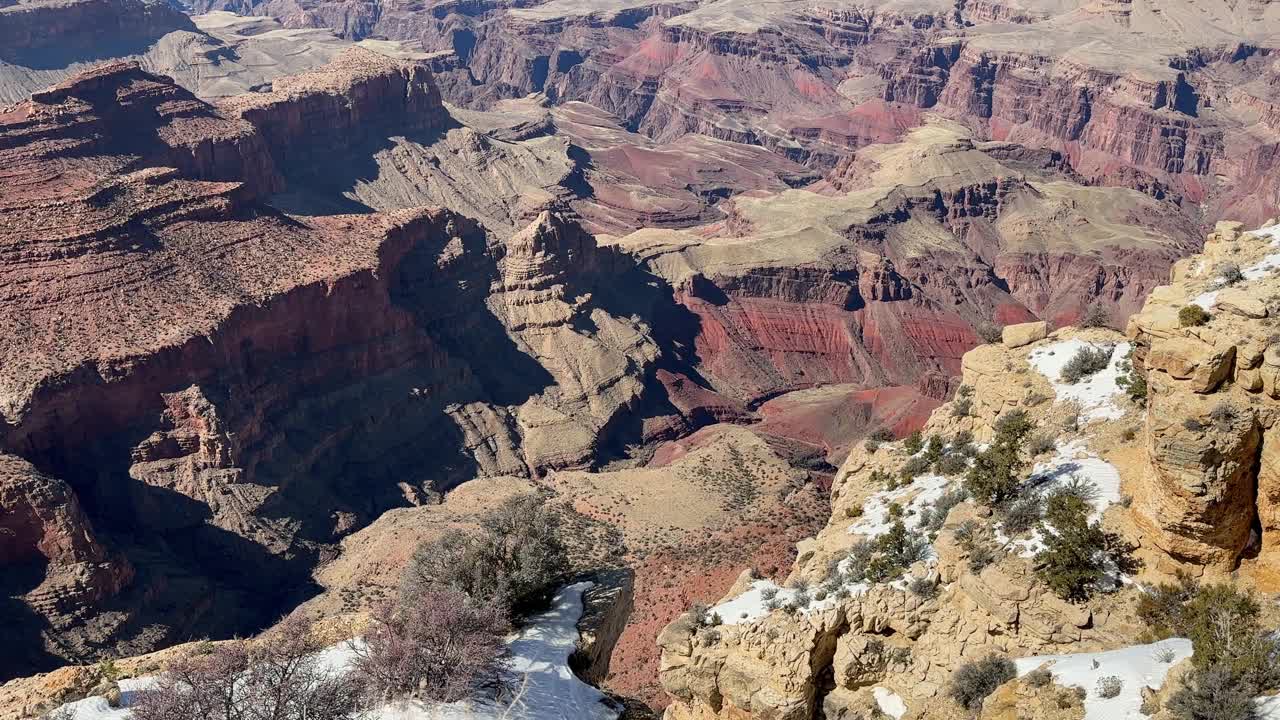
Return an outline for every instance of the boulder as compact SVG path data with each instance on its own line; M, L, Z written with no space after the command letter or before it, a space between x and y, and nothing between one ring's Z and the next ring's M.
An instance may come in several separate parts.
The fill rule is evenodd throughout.
M1048 324L1044 321L1039 321L1006 326L1002 332L1002 341L1005 346L1012 348L1020 347L1045 338L1048 334Z

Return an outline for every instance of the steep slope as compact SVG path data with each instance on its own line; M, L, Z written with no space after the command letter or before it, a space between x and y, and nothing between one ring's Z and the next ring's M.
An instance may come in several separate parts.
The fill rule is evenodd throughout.
M0 448L69 485L107 549L86 556L14 551L6 564L43 563L63 575L120 550L138 572L131 583L122 564L98 596L117 595L111 606L64 607L44 602L33 582L7 591L31 610L36 648L68 658L145 649L196 633L222 633L259 624L306 585L308 572L330 543L417 494L481 474L525 474L590 463L638 401L659 352L643 321L608 310L613 294L598 285L620 260L559 214L544 211L510 237L491 237L476 223L444 210L416 210L355 216L287 216L262 203L295 167L289 123L306 117L314 128L342 129L350 119L434 123L431 77L362 49L340 56L327 76L334 86L294 85L251 103L210 106L163 78L128 64L108 65L37 95L0 116L0 154L7 188L0 211L0 274L4 276ZM31 514L23 473L14 473L19 517ZM7 656L20 668L27 649Z
M1012 529L1009 507L992 510L947 493L960 488L964 471L911 471L886 487L878 478L896 477L913 456L900 442L854 449L836 477L828 526L801 544L786 587L745 572L734 589L705 615L685 614L661 635L663 685L675 698L666 718L842 717L881 710L920 719L963 717L1081 717L1078 701L1021 682L1006 685L979 708L963 711L945 692L957 666L993 652L1018 659L1019 674L1050 661L1058 681L1087 684L1084 717L1137 718L1152 715L1168 697L1155 690L1190 648L1184 639L1142 646L1146 631L1133 609L1142 585L1181 572L1252 588L1269 600L1276 590L1272 428L1275 411L1272 298L1280 267L1280 225L1242 233L1240 223L1222 223L1209 238L1204 253L1178 262L1171 284L1156 288L1123 337L1111 330L1066 328L1050 334L1038 323L1006 328L1002 343L978 347L963 357L963 393L933 413L924 432L945 441L941 453L957 453L965 438L990 442L998 419L1021 410L1048 443L1031 442L1022 493L1050 493L1067 482L1093 486L1086 500L1105 528L1134 545L1142 564L1122 583L1123 571L1114 567L1115 586L1085 601L1068 604L1053 594L1035 572L1046 529ZM929 552L894 582L846 581L859 539L885 536L895 518L929 541ZM1102 348L1111 356L1105 368L1073 384L1059 373L1080 348ZM1115 699L1095 693L1093 680L1115 672L1140 685ZM1194 304L1209 309L1206 323L1179 322L1179 310ZM975 561L979 545L992 552L990 560Z

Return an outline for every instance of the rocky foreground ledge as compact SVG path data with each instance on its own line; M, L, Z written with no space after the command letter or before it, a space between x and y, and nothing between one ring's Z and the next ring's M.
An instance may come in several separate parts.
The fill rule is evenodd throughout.
M1173 639L1144 648L1149 638L1134 610L1143 588L1182 572L1267 593L1276 591L1280 447L1275 422L1280 406L1280 306L1280 225L1243 233L1238 223L1220 223L1201 253L1176 264L1170 284L1156 289L1123 334L1104 328L1063 328L1050 333L1044 322L1006 327L1002 342L981 346L965 354L958 396L935 411L924 428L924 448L905 441L868 444L852 451L834 482L830 523L816 537L800 544L798 559L782 587L746 571L720 605L687 613L662 632L662 684L676 701L667 709L667 720L834 718L866 717L880 711L899 719L970 717L946 692L955 669L992 653L1015 658L1021 675L1048 662L1058 684L1089 685L1083 702L1019 680L1001 687L982 707L981 717L1112 718L1169 717L1159 704L1180 686L1190 648ZM934 435L942 458L965 440L991 443L1000 418L1020 409L1034 425L1025 485L1045 494L1067 485L1087 484L1091 516L1133 548L1142 567L1113 573L1114 586L1078 603L1064 601L1038 578L1035 555L1046 539L1039 529L1012 529L1007 511L994 511L960 495L964 472L953 467L950 475L921 462ZM893 582L849 581L850 548L889 534L895 520L930 544ZM1062 379L1063 366L1082 349L1101 351L1101 369L1073 383ZM1129 689L1109 700L1095 694L1093 683L1109 672L1129 679Z

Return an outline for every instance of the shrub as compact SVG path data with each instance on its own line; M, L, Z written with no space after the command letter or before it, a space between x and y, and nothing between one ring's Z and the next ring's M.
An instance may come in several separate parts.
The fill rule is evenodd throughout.
M1039 688L1047 686L1053 682L1053 676L1050 670L1043 666L1031 671L1024 676L1023 681L1030 687L1035 688Z
M945 442L942 437L936 434L931 434L926 440L922 457L932 466L936 464L944 455L945 447Z
M811 597L807 587L803 588L796 588L792 597L791 602L801 609L810 605Z
M908 484L917 477L928 472L932 464L929 459L923 456L912 456L901 469L901 479L903 484Z
M997 560L997 556L996 552L992 546L984 541L974 545L969 552L968 563L971 572L975 573L979 573L988 566L992 564Z
M928 533L935 533L940 530L951 510L967 498L967 494L961 490L949 490L937 499L932 506L923 510L919 522L918 527Z
M470 533L453 530L435 540L424 542L416 550L405 572L401 593L402 597L410 597L431 589L445 588L460 591L485 606L494 603L507 607L510 612L521 612L546 599L565 574L568 567L567 553L558 535L561 520L547 504L545 495L535 494L515 497L480 518L478 532Z
M875 553L876 549L871 540L859 539L848 550L844 564L845 568L844 575L849 581L854 583L863 582L867 577L868 568Z
M982 322L975 327L975 331L979 339L986 344L994 344L1002 342L1002 337L1003 327L994 323Z
M439 702L452 702L472 695L478 688L500 688L507 661L505 637L510 628L505 607L495 601L482 602L451 589L426 589L417 594L403 598L399 605L385 604L375 612L371 629L364 635L365 646L356 653L354 674L359 678L372 702L385 702L410 697Z
M870 434L870 439L882 442L888 442L894 440L894 435L892 431L884 427L880 427Z
M1051 436L1041 433L1032 437L1028 443L1027 449L1030 456L1035 457L1055 450L1056 446L1055 440Z
M1014 663L1006 658L991 655L981 660L963 664L955 671L951 679L949 694L963 707L971 710L980 707L984 699L1001 685L1016 676L1016 669Z
M1185 633L1188 626L1185 613L1185 607L1199 591L1199 583L1195 578L1179 570L1175 583L1162 583L1154 587L1146 588L1139 598L1136 610L1137 616L1146 628L1151 639L1162 639Z
M778 591L777 587L770 586L761 590L761 598L766 601L774 599L777 595Z
M1050 496L1064 495L1074 497L1086 504L1092 504L1098 497L1098 489L1092 481L1079 475L1072 473L1067 478L1050 492Z
M1123 691L1123 681L1117 676L1105 676L1099 678L1095 687L1095 694L1104 699L1109 699L1117 697Z
M968 463L964 455L959 452L954 451L941 457L935 465L935 470L938 474L946 476L953 476L958 475L964 472L968 469Z
M977 454L966 476L965 488L975 500L989 506L997 505L1014 496L1020 487L1021 481L1019 476L1025 464L1021 457L1022 446L1026 437L1034 427L1022 410L1014 410L1004 414L995 425L996 434L991 445L985 450Z
M1106 368L1109 364L1114 348L1104 348L1082 347L1077 352L1063 367L1060 374L1061 381L1066 383L1073 384Z
M1163 645L1156 648L1153 652L1153 659L1163 664L1171 664L1176 657L1176 653L1173 647Z
M1187 430L1193 432L1201 432L1207 428L1199 419L1190 417L1183 420L1183 427Z
M1181 633L1192 641L1194 650L1192 663L1201 669L1221 668L1232 674L1239 683L1249 686L1255 694L1272 689L1280 682L1280 673L1275 666L1280 650L1277 639L1260 625L1261 608L1253 596L1230 585L1201 586L1183 608Z
M1232 262L1224 262L1217 269L1217 273L1221 280L1222 285L1227 286L1234 285L1242 282L1245 278L1241 270L1237 264Z
M958 544L967 551L971 550L975 546L979 539L980 525L974 520L970 519L965 521L958 527L954 533L954 537Z
M1187 327L1201 326L1207 323L1210 319L1210 314L1198 305L1193 304L1184 306L1179 310L1178 317L1180 326Z
M889 531L875 538L871 546L872 556L866 565L865 580L874 583L888 582L898 579L911 564L928 558L929 548L927 540L918 533L908 533L902 520L896 520Z
M1113 565L1122 572L1131 572L1139 566L1133 555L1134 547L1115 534L1104 531L1098 523L1088 521L1088 503L1077 495L1067 492L1055 492L1046 500L1045 521L1052 525L1054 533L1045 533L1045 548L1036 555L1037 574L1058 596L1066 600L1081 602L1091 597L1107 574L1108 565Z
M309 624L300 618L290 618L278 627L276 635L265 642L250 643L241 641L220 644L205 655L189 654L173 661L157 678L154 686L137 692L130 703L131 716L137 720L187 720L191 718L214 720L258 720L263 717L284 720L343 720L357 710L361 691L358 677L334 673L325 668L316 655L321 648Z
M926 577L917 577L912 579L907 588L914 594L921 598L926 600L935 598L938 594L938 589L937 584L933 579Z
M1228 402L1222 401L1215 405L1211 410L1209 416L1212 421L1219 432L1228 432L1237 417L1237 412Z
M1197 669L1188 674L1184 685L1175 692L1167 703L1167 708L1176 720L1254 720L1258 717L1251 689L1238 683L1233 674L1224 668Z
M1140 406L1145 406L1148 395L1148 387L1145 375L1141 374L1132 364L1132 348L1118 366L1120 373L1115 383L1123 389L1130 399Z
M1006 507L1002 520L1004 532L1008 535L1015 536L1028 532L1039 523L1044 513L1044 500L1039 494L1033 493L1019 498Z
M1087 307L1083 313L1079 325L1083 328L1094 328L1107 327L1109 323L1109 314L1105 307L1099 302L1094 302Z
M880 447L881 443L878 441L868 438L864 443L864 449L869 453L873 453L877 452Z
M899 485L899 477L882 469L876 468L871 473L868 478L869 482L874 486L881 487L886 490L891 490L896 489Z
M909 455L914 455L922 449L923 445L923 437L921 431L914 431L904 439L904 448Z

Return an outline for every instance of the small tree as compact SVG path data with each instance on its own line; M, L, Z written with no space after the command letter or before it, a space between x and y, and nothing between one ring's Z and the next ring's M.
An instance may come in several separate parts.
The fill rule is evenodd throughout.
M508 656L504 639L510 628L505 608L494 601L477 601L456 590L427 589L418 594L404 597L399 605L385 604L375 612L373 628L365 635L365 646L357 651L354 674L358 677L371 702L384 702L410 697L439 702L452 702L470 696L478 689L501 687Z
M1071 492L1058 492L1050 495L1046 503L1045 522L1052 527L1052 532L1045 532L1045 549L1036 554L1037 574L1060 597L1069 601L1082 602L1089 599L1106 576L1109 566L1115 566L1120 572L1131 572L1137 568L1137 563L1132 554L1135 548L1113 533L1105 532L1098 523L1088 521L1088 504L1079 494Z
M1148 395L1148 388L1146 377L1135 368L1132 363L1132 351L1131 349L1119 365L1120 374L1115 383L1123 389L1130 399L1140 406L1145 406Z
M995 427L996 435L992 443L987 449L976 455L965 480L965 488L976 501L991 506L999 504L1016 495L1021 483L1020 474L1025 465L1022 455L1022 447L1029 433L1034 429L1034 425L1020 409L1007 413L998 420Z
M402 597L409 597L433 588L446 588L459 591L485 605L495 602L518 613L546 599L550 591L562 578L568 569L568 555L559 537L560 520L540 493L512 498L480 519L478 533L451 531L432 541L425 542L417 548L406 571L402 584Z
M983 700L1004 683L1016 677L1016 666L1011 660L994 655L990 655L981 660L961 665L952 676L949 692L950 696L966 709L975 709L981 706Z
M1109 322L1109 314L1106 308L1099 302L1094 302L1087 307L1081 317L1080 324L1081 328L1094 328L1107 327Z
M357 710L361 689L358 678L332 672L323 667L316 654L321 648L308 622L300 618L289 618L267 639L252 643L242 641L220 644L206 654L191 654L175 660L157 679L154 687L138 692L130 706L134 720L189 720L196 718L211 720L346 720Z

